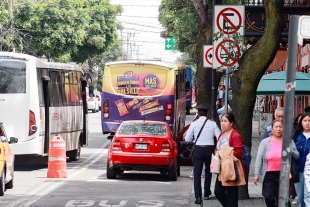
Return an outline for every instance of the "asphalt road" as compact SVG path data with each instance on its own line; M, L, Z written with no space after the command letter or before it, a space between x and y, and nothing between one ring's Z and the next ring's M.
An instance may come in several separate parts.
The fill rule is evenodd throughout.
M47 178L47 165L34 165L24 164L27 162L33 163L33 158L29 157L19 162L15 169L14 188L6 191L4 196L0 198L0 206L14 207L15 206L31 206L40 207L44 206L57 207L77 207L92 206L115 207L176 207L189 206L190 198L192 191L192 181L188 178L192 167L181 167L181 175L176 182L167 181L165 177L158 172L137 172L139 171L126 172L120 176L115 180L107 180L106 175L107 149L110 142L101 132L100 119L100 113L89 114L89 146L82 148L81 159L75 162L68 162L67 165L68 178L63 179L59 178ZM191 115L187 116L187 121L189 124L194 117L194 111Z

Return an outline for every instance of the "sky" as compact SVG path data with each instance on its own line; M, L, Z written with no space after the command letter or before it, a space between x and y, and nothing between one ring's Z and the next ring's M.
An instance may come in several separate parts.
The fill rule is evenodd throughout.
M117 21L124 27L123 31L119 31L120 38L123 43L124 51L127 52L129 58L134 59L160 59L167 62L174 62L176 58L181 54L176 51L166 51L164 39L160 37L160 32L165 30L158 20L159 13L158 9L161 2L161 0L110 0L111 3L114 4L122 5L124 10L122 14L117 17Z

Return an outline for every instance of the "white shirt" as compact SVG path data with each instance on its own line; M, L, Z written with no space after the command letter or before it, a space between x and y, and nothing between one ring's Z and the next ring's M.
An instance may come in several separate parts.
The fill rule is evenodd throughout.
M220 131L220 130L215 122L211 120L207 120L207 121L196 143L196 145L215 145L213 137L216 136L217 140L221 132ZM195 138L194 142L195 141L202 126L206 118L205 116L201 116L198 120L194 121L190 126L186 133L185 139L187 142L192 140L193 134Z
M221 119L222 117L225 113L225 106L221 107L221 108L217 110L218 115L219 113L219 119L221 123ZM231 112L232 110L230 106L229 107L229 103L227 106L228 110L228 112Z

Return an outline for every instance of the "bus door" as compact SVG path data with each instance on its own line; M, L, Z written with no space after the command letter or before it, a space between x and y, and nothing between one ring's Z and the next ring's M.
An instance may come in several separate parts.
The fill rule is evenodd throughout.
M88 131L89 133L88 126L88 114L87 97L86 91L87 85L87 81L86 79L82 77L81 80L82 97L83 113L83 139L82 146L87 146L88 144Z

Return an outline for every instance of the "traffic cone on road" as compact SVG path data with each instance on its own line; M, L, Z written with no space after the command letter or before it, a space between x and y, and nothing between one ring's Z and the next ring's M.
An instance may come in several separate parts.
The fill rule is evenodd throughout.
M48 168L47 177L50 178L67 178L67 172L66 167L67 169L66 158L66 144L62 137L58 135L59 136L54 136L50 143L48 158Z

